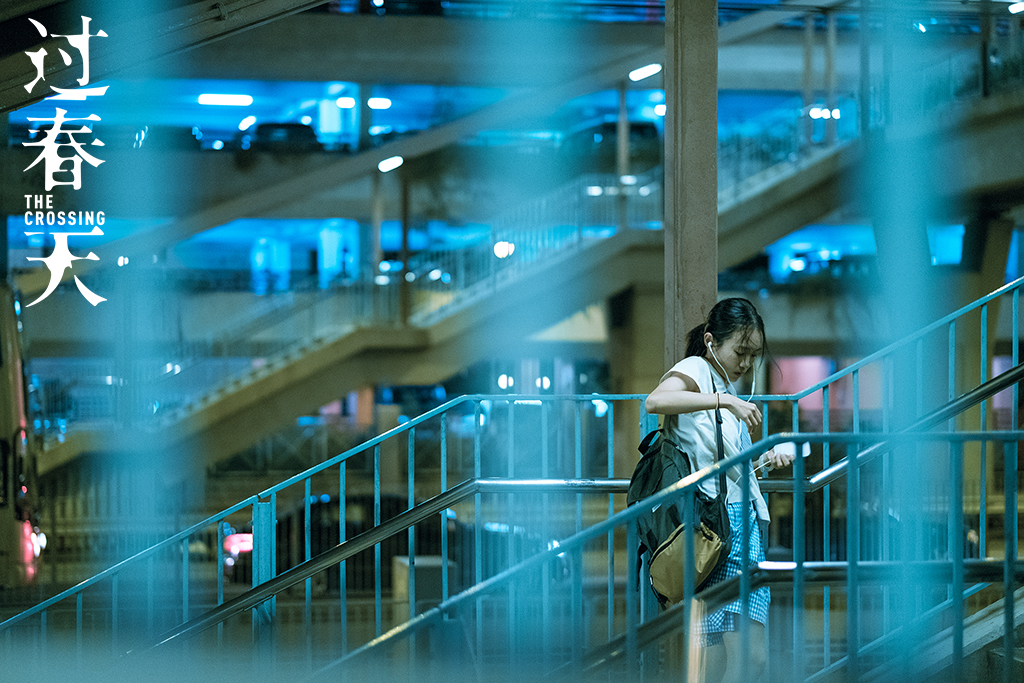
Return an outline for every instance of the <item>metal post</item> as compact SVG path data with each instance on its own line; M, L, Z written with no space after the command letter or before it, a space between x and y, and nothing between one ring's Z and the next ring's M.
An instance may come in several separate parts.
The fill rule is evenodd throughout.
M951 443L951 482L951 511L953 532L950 537L950 548L953 567L951 598L953 641L952 670L950 680L957 681L963 680L964 591L964 544L963 447L963 443Z
M253 506L252 527L253 531L252 572L252 583L254 588L272 578L272 564L273 560L271 549L274 532L274 523L271 504L267 502L255 502ZM264 663L271 653L271 630L272 618L270 600L254 607L252 623L254 645L255 643L254 656Z
M822 554L822 560L827 562L831 560L831 484L826 484L823 489L823 502L822 519L823 523ZM831 663L830 604L830 586L825 585L823 589L823 646L824 666L826 667ZM830 387L826 385L823 389L823 433L828 434L830 430ZM822 468L827 469L830 464L830 442L826 441L823 445L823 461ZM794 468L794 480L798 479ZM802 490L802 475L799 479ZM797 457L797 461L803 458ZM802 472L803 463L800 467Z
M189 539L187 537L182 540L181 552L182 550L182 573L181 582L182 599L181 603L182 607L182 621L187 623L189 616Z
M582 650L581 643L581 630L585 625L583 617L583 578L581 572L574 572L572 598L572 633L576 636L572 640L572 660L579 663ZM574 474L577 479L582 478L582 440L581 405L577 400L574 404ZM582 509L582 493L577 493L576 499L575 532L579 533L583 528ZM582 566L583 554L581 549L578 555L579 566Z
M312 577L307 577L304 583L304 595L303 628L308 670L312 671L312 605L311 601L312 595ZM304 518L303 531L304 561L312 558L311 547L311 499L312 495L311 488L311 477L306 477L304 481L304 502L303 506Z
M632 673L636 668L638 661L638 646L637 629L639 625L638 602L638 591L634 589L635 579L638 575L639 570L636 550L639 546L639 542L636 521L627 522L627 573L626 596L626 643L628 672Z
M375 634L379 637L382 633L382 596L381 573L381 546L378 542L374 547L374 563L375 575L374 579L375 599ZM381 522L381 447L379 443L374 448L373 473L374 503L374 527L379 526Z
M805 597L804 591L805 527L804 460L802 456L802 444L794 441L794 448L797 454L793 463L794 492L793 496L793 560L796 566L794 575L793 630L794 665L793 680L799 682L805 680L806 674L804 631L804 619ZM828 633L826 629L825 636L827 644ZM826 668L828 664L827 658L825 664Z
M1018 552L1018 492L1017 488L1018 444L1014 441L1005 444L1004 479L1004 532L1005 536L1004 579L1004 621L1003 636L1004 660L1003 682L1009 683L1013 681L1015 637L1014 604L1015 581L1012 569L1015 565ZM1011 363L1015 366L1019 363L1019 288L1013 290L1011 320L1014 326L1012 333ZM1012 391L1011 430L1018 430L1019 384L1014 384Z
M860 627L858 566L860 547L859 501L860 497L860 467L858 461L858 444L849 444L847 458L849 463L847 493L847 525L846 538L847 572L846 592L848 671L849 680L859 680L859 631ZM854 394L856 404L856 382Z
M482 524L481 497L480 493L474 493L474 578L474 582L478 583L484 580L482 556ZM482 476L481 449L481 420L482 414L480 401L474 401L474 478L478 479ZM478 662L483 645L484 616L483 611L483 596L476 598L476 645L475 650L478 654Z
M343 657L348 651L347 586L347 561L342 561L339 565L340 607L340 629L341 651ZM342 461L339 466L339 494L338 498L339 514L339 544L347 539L346 496L347 461Z
M411 525L407 531L408 557L408 582L409 618L412 619L416 614L416 560L415 525ZM407 501L408 509L412 510L415 506L415 427L411 426L408 431L407 438ZM416 643L416 636L415 632L410 636L409 649L409 662L411 668L415 661Z
M985 489L987 485L987 441L981 441L980 446L979 499L979 558L985 558L986 530ZM980 366L980 384L986 383L988 376L987 333L988 323L988 305L986 304L981 307L980 338L981 359ZM987 411L988 401L982 401L980 405L980 421L979 428L982 432L987 430Z
M608 535L608 551L607 620L607 637L610 641L614 634L614 580L615 576L614 567L615 561L614 530L609 530ZM606 415L607 423L607 475L608 479L614 478L614 415L613 404L609 401ZM615 514L614 503L614 494L608 494L608 516L610 517Z

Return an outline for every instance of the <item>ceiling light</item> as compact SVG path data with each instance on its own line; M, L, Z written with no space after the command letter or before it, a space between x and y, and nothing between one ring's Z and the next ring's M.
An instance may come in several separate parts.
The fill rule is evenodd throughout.
M1024 12L1024 2L1017 2L1008 6L1008 9L1011 14L1016 14Z
M254 97L247 95L219 94L201 94L198 98L199 104L204 105L239 106L247 106L251 105Z
M369 108L377 110L384 110L389 109L392 105L391 99L380 97L370 97L367 101Z
M378 170L383 173L386 173L399 167L405 162L402 156L394 156L383 160L378 165Z
M344 109L351 109L355 107L356 103L355 98L348 96L339 97L336 101L337 107Z
M628 73L629 80L636 82L657 74L662 71L662 65L655 63L634 70Z
M256 117L251 115L246 117L240 122L238 127L239 131L244 131L251 127L256 121Z
M515 249L515 244L507 241L500 241L495 244L493 249L496 256L501 259L511 256Z

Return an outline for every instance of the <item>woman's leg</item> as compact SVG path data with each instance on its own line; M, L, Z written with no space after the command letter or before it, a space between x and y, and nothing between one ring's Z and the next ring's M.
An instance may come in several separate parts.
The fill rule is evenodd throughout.
M725 671L721 683L755 683L763 672L767 658L766 635L764 625L754 620L748 620L749 648L747 661L744 663L739 630L723 633L725 664Z
M725 673L727 665L727 655L725 646L721 644L707 646L702 653L703 659L701 670L701 683L719 683L722 679Z

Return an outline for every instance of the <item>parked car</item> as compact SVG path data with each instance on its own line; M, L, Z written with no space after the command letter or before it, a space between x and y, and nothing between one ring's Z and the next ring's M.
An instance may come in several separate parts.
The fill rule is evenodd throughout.
M251 136L251 149L270 152L311 152L322 151L323 146L319 141L313 128L308 125L297 123L262 123L257 125Z

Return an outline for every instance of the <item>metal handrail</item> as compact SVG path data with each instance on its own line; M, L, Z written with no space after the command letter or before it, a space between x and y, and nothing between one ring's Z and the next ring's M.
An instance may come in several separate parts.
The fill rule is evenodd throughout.
M601 480L583 479L541 479L519 480L475 479L465 481L438 495L292 568L237 597L214 608L200 616L182 624L161 636L154 648L184 637L190 637L235 615L259 605L277 594L325 569L346 560L394 535L428 519L477 493L494 493L499 494L544 492L585 493L625 493L630 480L620 479Z
M1024 380L1024 364L1020 364L984 383L918 420L900 432L918 431L929 428L956 416L1019 382ZM808 491L813 491L838 479L848 467L849 457L844 457L831 466L808 478ZM867 462L888 451L893 447L885 443L878 443L857 454L855 459L860 463Z
M857 562L858 579L863 583L884 583L894 570L909 571L920 577L940 583L949 583L953 577L953 560L931 560L914 562L872 561ZM681 604L677 604L637 628L637 644L641 649L674 632L684 626L685 613ZM762 562L751 566L749 591L753 591L763 586L791 585L797 569L795 562ZM832 585L846 580L848 568L847 562L806 562L802 564L804 585ZM711 613L741 598L741 576L738 575L700 592L700 598L707 613ZM1000 582L1004 580L1005 562L1001 560L964 560L964 580L982 583ZM628 650L624 633L586 655L582 671L592 671L626 655ZM1018 559L1013 566L1013 575L1016 581L1024 581L1024 561Z
M279 492L318 473L374 447L395 436L421 424L461 404L484 400L496 401L500 400L511 401L551 402L560 401L587 401L597 399L605 401L644 400L647 394L575 394L541 395L511 394L505 395L469 394L460 396L418 416L319 464L289 478L256 494L262 500L269 499L271 495Z
M188 537L215 522L219 522L230 515L257 502L256 496L252 496L189 527L130 557L123 560L70 588L0 623L0 631L16 624L31 616L44 611L53 605L86 589L107 578L115 576L128 565L144 559Z
M570 552L622 525L632 523L641 515L663 504L670 504L685 493L694 491L703 480L717 476L720 469L728 469L751 459L762 451L758 446L773 447L782 443L825 442L860 443L886 440L911 443L917 439L959 442L990 440L1013 441L1024 440L1024 431L938 433L931 432L917 433L784 433L771 436L738 454L731 456L686 477L653 495L562 541L557 546L541 552L498 574L476 584L463 592L420 614L314 673L314 677L330 669L364 654L388 641L403 637L440 619L443 614L496 589L511 581L519 575L537 568L558 556ZM984 565L984 576L998 576L995 580L1002 581L1005 574L996 572L996 563L1001 571L1007 567L1006 561L998 561ZM821 563L793 563L793 571L803 579L808 567L818 567ZM710 598L719 594L709 589L700 595ZM1024 571L1024 567L1013 566L1013 574ZM872 563L857 563L858 568ZM751 577L741 575L740 579L746 580Z
M918 432L932 427L960 414L1019 382L1024 381L1024 364L1019 364L920 418L909 426L895 433L910 432ZM825 469L805 479L806 491L813 492L837 480L846 470L849 462L848 457L844 457ZM787 492L793 490L793 479L780 479L760 479L760 487L763 492ZM865 463L891 450L892 446L882 441L860 452L856 456L858 463Z
M670 504L685 492L694 490L705 479L717 476L719 472L748 461L768 448L784 443L827 442L860 443L885 440L907 442L918 439L961 442L990 439L1007 440L1024 440L1024 431L1007 432L911 433L780 433L767 438L741 452L691 474L654 495L613 515L598 523L498 574L480 582L456 596L350 653L346 659L356 656L379 642L399 636L409 630L421 628L425 623L465 601L492 590L518 575L607 533L619 525L632 522L641 515L663 504ZM493 492L509 493L516 485L512 481L468 480L389 520L304 562L233 599L165 633L153 647L158 647L196 634L271 598L279 592L308 578L444 510L476 493ZM623 492L628 485L627 480L546 480L526 480L523 490L550 490L558 487L569 492Z
M950 323L968 312L980 307L1006 293L1024 285L1024 277L1021 277L934 322L899 340L890 344L826 378L818 383L797 393L780 397L772 396L766 396L761 398L784 398L790 400L799 400L825 387L843 377L850 374L937 329L943 325Z

